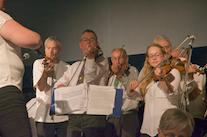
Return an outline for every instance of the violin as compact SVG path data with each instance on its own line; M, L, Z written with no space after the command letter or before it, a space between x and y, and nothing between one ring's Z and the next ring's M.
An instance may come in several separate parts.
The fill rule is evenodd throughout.
M169 61L170 61L172 68L177 68L175 69L179 70L180 73L183 74L185 73L185 64L187 63L186 59L185 61L181 61L179 58L175 57L171 57ZM196 69L196 74L197 72L201 74L205 74L204 67L205 69L205 65L202 69L198 69L200 68Z
M169 65L171 64L164 64L161 68L163 69L163 73L161 75L162 80L163 78L166 79L167 78L169 73L172 69L173 68ZM152 76L155 81L159 81L159 78L153 73L152 72Z
M46 62L49 60L50 60L50 58L46 56L45 57L42 63L44 66L45 67L46 67L46 65L50 64Z
M102 54L102 48L101 50L100 46L96 46L95 48L91 49L91 51L90 52L96 55L95 56L95 57L99 55L101 52Z
M180 74L186 73L185 72L185 63L186 65L187 61L181 61L179 58L175 57L171 57L169 60L171 64L172 67L177 69L178 71L179 69Z

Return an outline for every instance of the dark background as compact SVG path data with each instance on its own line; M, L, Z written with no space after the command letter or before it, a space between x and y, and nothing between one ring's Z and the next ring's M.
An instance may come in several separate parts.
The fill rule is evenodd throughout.
M37 32L42 36L43 41L48 37L52 35L56 36L61 40L63 47L60 57L60 59L70 64L82 58L82 52L79 48L79 44L81 33L87 28L94 30L98 36L98 40L105 56L109 58L113 49L125 45L124 50L125 49L129 56L129 63L137 67L139 71L144 63L146 47L151 44L154 37L159 34L163 34L169 37L174 47L178 46L188 35L195 35L196 39L193 44L194 50L193 48L192 62L203 66L206 64L207 42L207 0L6 0L6 12L12 16L15 20L24 26ZM40 57L27 49L22 49L22 55L26 52L30 53L30 58L23 61L25 66L25 72L23 86L23 91L27 100L36 95L32 87L32 67L34 60ZM188 46L189 39L183 45L186 49ZM44 53L44 49L42 49L42 53Z

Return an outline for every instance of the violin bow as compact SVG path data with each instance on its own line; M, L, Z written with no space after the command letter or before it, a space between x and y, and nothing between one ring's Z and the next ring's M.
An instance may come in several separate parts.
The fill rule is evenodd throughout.
M171 53L178 49L182 44L183 46L183 42L184 43L188 40L190 36L187 36L179 45L166 56L159 64L155 67L144 77L139 81L138 82L140 83L147 77L154 72L155 69L161 66L164 62L165 60L166 62L171 55ZM131 91L130 90L130 92L131 92Z

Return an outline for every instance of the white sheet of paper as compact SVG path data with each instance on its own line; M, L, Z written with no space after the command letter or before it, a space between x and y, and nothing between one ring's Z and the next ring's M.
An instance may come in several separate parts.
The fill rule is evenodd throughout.
M82 114L87 111L87 114L96 115L109 115L113 113L114 103L115 99L116 91L113 87L105 86L90 85L88 89L83 85L85 84L81 84L73 87L68 87L58 88L54 90L55 94L55 111L56 115L67 114Z
M89 98L87 110L87 114L100 115L109 115L113 113L114 103L115 99L116 91L113 87L105 86L90 85L89 87L88 96Z
M59 88L55 89L55 106L56 114L82 114L85 110L86 112L86 99L84 98L86 95L86 91L83 84L78 85L73 87L67 87Z

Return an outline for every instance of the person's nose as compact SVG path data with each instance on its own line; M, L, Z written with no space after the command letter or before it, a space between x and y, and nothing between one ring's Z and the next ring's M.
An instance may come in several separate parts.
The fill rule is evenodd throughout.
M119 57L117 60L117 64L121 64L121 59Z
M51 49L50 52L50 56L52 57L54 53L53 54L53 49Z
M156 55L153 55L152 58L154 61L156 59Z
M90 44L91 43L89 38L88 40L87 38L87 44Z

